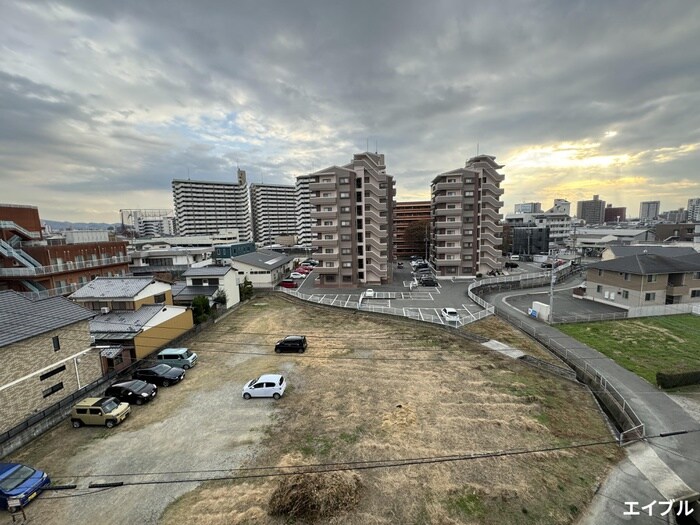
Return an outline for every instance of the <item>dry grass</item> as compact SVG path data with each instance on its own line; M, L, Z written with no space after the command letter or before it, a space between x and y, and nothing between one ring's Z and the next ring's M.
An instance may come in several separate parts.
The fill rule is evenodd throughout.
M422 324L415 325L344 311L320 309L270 296L253 302L202 335L195 348L203 354L248 349L270 353L275 340L287 334L305 333L310 343L306 354L259 357L272 369L286 371L289 386L253 466L426 457L521 448L533 448L611 437L589 393L575 384L547 376L522 364L499 357L482 347ZM374 524L407 523L570 523L585 505L609 466L621 456L614 445L540 454L362 471L364 490L357 507L338 516L323 519L323 523ZM276 477L205 484L175 501L162 516L162 523L221 524L286 523L286 518L268 516L268 502L278 484ZM261 369L255 357L245 362L252 369Z

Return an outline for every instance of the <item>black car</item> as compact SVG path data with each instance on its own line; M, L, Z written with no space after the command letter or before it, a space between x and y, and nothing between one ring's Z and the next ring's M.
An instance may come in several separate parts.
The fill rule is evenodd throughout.
M140 379L147 382L157 384L166 387L177 383L185 378L185 370L178 367L174 367L164 364L160 364L152 367L136 370L133 375L133 379Z
M430 276L427 276L420 279L420 284L423 286L433 286L437 287L438 283L436 279Z
M283 339L277 342L275 346L275 353L288 352L293 352L302 353L306 350L307 346L307 341L305 336L288 336Z
M127 402L131 404L141 405L153 399L157 394L157 386L153 384L140 380L134 380L125 382L115 383L106 390L105 397L114 397L123 402Z

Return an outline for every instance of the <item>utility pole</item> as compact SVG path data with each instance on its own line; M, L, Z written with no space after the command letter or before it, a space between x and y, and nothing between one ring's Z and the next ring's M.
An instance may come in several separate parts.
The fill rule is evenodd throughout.
M551 273L550 288L550 309L549 322L552 326L554 322L554 286L556 278L555 270L554 265L556 263L552 263Z
M427 263L428 259L428 240L429 242L428 235L428 224L426 221L425 228L424 236L425 250L425 260Z

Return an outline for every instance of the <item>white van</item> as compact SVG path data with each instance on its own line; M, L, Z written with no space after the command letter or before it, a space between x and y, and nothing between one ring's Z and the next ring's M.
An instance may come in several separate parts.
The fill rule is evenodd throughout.
M510 260L514 261L518 261L520 260L520 256L518 255L511 255L510 258Z

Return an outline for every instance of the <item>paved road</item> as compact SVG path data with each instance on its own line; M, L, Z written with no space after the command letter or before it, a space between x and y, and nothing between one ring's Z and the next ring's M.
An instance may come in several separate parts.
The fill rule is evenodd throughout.
M700 431L688 434L647 440L626 448L629 458L620 463L607 480L582 523L659 523L659 516L624 516L624 511L629 509L623 502L636 501L644 505L654 501L684 498L700 492ZM541 322L523 315L521 310L510 305L515 295L532 295L534 290L518 292L511 291L492 294L484 299L495 305L497 310L511 314L520 313L524 322L566 347L577 356L584 359L604 377L617 388L644 423L647 436L683 430L700 430L700 424L668 395L600 353L551 327Z

